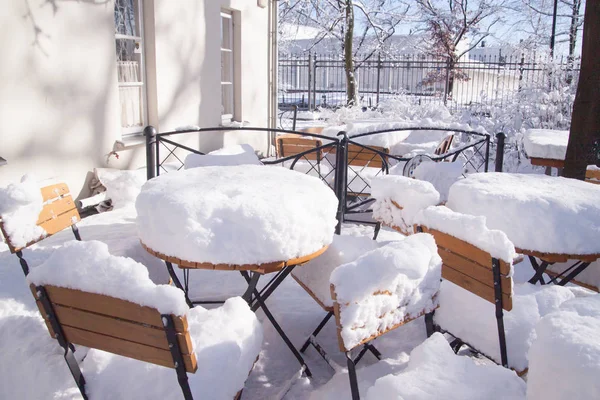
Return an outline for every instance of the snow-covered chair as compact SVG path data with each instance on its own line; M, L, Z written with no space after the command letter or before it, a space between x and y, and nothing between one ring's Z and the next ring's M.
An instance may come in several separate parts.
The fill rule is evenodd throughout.
M388 226L405 235L409 235L414 233L413 219L418 212L430 206L434 206L440 204L440 194L430 182L418 180L397 175L387 175L371 180L372 192L372 196L376 199L373 208L373 218L380 224Z
M84 399L124 399L129 398L178 399L182 391L185 399L200 398L234 398L239 394L260 350L262 339L262 329L255 315L242 298L230 298L221 308L206 310L199 306L189 310L182 291L169 285L155 285L149 278L147 268L131 259L109 255L106 244L96 241L80 242L72 241L54 251L44 263L32 270L27 279L50 334L64 350L65 360ZM73 344L90 348L80 367L73 354ZM171 369L175 369L181 392L177 387Z
M533 327L539 318L557 307L562 302L575 296L569 289L559 286L535 286L528 283L513 284L513 265L518 258L514 246L503 231L487 229L484 217L466 215L455 212L443 206L426 208L417 214L414 219L417 229L432 234L435 238L442 261L442 281L439 298L439 308L435 311L434 321L436 328L455 337L456 351L465 344L494 361L523 374L527 368L527 351L533 339Z
M321 139L305 136L293 134L285 134L276 136L276 150L277 158L285 158L295 156L299 156L282 162L284 167L291 168L299 172L315 176L321 179L329 185L332 184L335 172L325 157L326 147L323 147L323 143ZM319 134L322 128L306 128L303 132Z
M11 184L4 189L0 188L0 229L11 252L19 258L20 264L25 275L29 275L29 266L23 255L22 250L69 227L77 240L81 240L76 223L80 220L80 216L67 185L63 183L56 184L40 188L34 179L25 176L19 184Z
M382 335L425 314L425 319L428 337L433 333L432 314L437 306L437 295L440 284L441 261L433 237L428 234L415 234L403 240L391 242L364 254L354 261L340 266L333 271L330 278L332 299L338 334L339 349L346 354L351 391L353 400L360 399L355 365L356 361L350 352L357 347L367 344ZM359 357L365 352L364 347Z

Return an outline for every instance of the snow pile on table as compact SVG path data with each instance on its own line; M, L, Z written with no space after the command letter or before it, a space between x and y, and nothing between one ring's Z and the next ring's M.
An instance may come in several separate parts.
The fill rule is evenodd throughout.
M497 365L478 365L471 358L455 355L442 334L436 333L412 351L406 369L395 375L389 375L379 378L372 387L367 390L366 400L394 399L411 400L478 400L482 399L513 400L525 398L526 384L514 372Z
M440 201L445 202L447 201L450 188L456 181L463 178L463 166L461 162L423 162L415 168L413 175L415 179L426 181L432 183L435 188L440 194Z
M414 223L445 233L467 242L489 253L493 257L506 261L507 263L511 263L516 256L516 252L514 246L503 231L487 229L485 217L468 215L453 211L447 207L443 206L437 207L429 207L423 210L415 216Z
M340 306L340 322L342 326L341 335L345 348L351 349L374 335L381 334L397 326L408 319L417 318L422 312L430 312L438 305L434 297L439 289L441 274L441 259L438 255L434 238L428 234L415 234L401 241L392 242L366 253L354 261L340 266L333 271L330 278L330 283L335 286L336 301Z
M36 224L40 213L43 207L43 200L39 185L33 177L26 175L21 178L21 183L16 183L10 184L6 187L0 187L0 219L2 219L3 229L10 239L11 246L18 248L25 247L28 243L36 240L46 235L46 231Z
M212 167L196 168L160 176L147 182L136 202L138 232L142 242L157 252L193 262L204 262L216 264L259 264L287 260L311 254L330 244L336 223L337 199L332 190L319 179L282 168L266 168L262 166L247 165L232 167Z
M440 203L440 195L430 182L423 181L395 175L387 175L371 179L372 195L376 200L373 206L373 218L389 226L394 226L405 232L412 232L413 218L420 210Z
M598 398L600 394L600 341L598 334L600 330L600 294L588 297L578 298L567 301L561 305L557 311L547 315L538 322L535 328L537 338L532 344L529 352L530 366L528 376L527 397L532 400L537 399L554 400L591 399ZM553 382L561 382L564 384L550 384Z
M333 302L331 298L331 294L329 280L331 274L334 269L341 265L354 261L362 255L380 246L380 244L367 236L334 235L332 243L329 247L323 254L307 263L294 269L292 276L306 288L326 307L333 307Z
M523 142L525 151L530 158L537 158L563 160L565 159L569 135L569 131L542 129L529 129L524 133Z
M111 200L114 208L119 208L127 206L134 202L140 192L142 186L146 180L146 169L130 170L123 170L104 168L95 168L98 179L106 189L106 198Z
M263 336L261 325L246 303L239 297L228 299L222 307L208 310L198 306L188 311L187 316L190 334L199 369L193 374L188 374L189 384L194 398L207 399L233 399L236 393L242 389L250 371L261 349ZM88 393L92 398L107 399L181 399L182 396L175 370L108 353L95 349L89 351L83 364Z
M186 156L184 163L185 169L200 167L215 166L257 165L262 165L254 150L249 144L243 144L225 147L211 152L205 155L191 153Z
M455 335L500 363L500 351L494 305L478 296L448 281L442 281L439 297L439 306L434 316L435 322L444 329ZM554 285L544 286L537 286L527 283L513 285L513 307L510 312L504 311L504 325L506 336L508 366L518 371L522 371L528 367L528 361L527 353L535 337L534 326L543 316L557 309L560 304L575 297L572 291L568 288Z
M473 215L485 215L488 227L504 231L517 248L542 252L569 254L600 254L600 241L594 239L600 236L600 208L597 203L600 196L600 186L573 179L541 175L497 173L474 173L452 185L447 204L453 210Z
M162 314L184 315L188 309L183 292L173 286L165 285L156 285L150 280L147 268L129 258L110 255L106 244L98 241L71 241L56 249L42 265L32 269L26 280L35 285L50 285L89 292L119 298L144 306L156 308Z

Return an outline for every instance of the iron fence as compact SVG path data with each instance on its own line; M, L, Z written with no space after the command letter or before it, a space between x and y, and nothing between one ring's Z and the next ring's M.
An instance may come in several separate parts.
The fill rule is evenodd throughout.
M579 60L560 58L551 61L546 58L526 55L510 56L482 56L475 59L461 59L452 66L447 59L433 57L422 54L411 54L389 59L379 55L358 63L355 74L358 84L359 97L363 106L376 106L386 99L399 95L406 95L419 105L425 102L445 104L452 113L476 105L492 105L501 107L525 89L540 88L551 90L555 88L573 87L577 84L580 65ZM346 78L342 56L307 54L303 55L279 55L278 77L279 87L278 101L280 109L287 109L294 105L306 110L312 110L318 107L338 107L346 104Z

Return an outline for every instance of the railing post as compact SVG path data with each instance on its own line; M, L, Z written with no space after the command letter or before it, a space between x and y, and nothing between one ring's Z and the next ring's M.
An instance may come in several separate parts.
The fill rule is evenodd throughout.
M145 128L143 132L146 139L146 160L147 178L148 180L154 178L156 175L156 154L155 147L157 131L153 126L150 125Z
M486 134L486 139L485 158L485 167L484 172L488 172L489 168L489 164L490 144L490 135L488 134Z
M313 109L317 108L316 98L317 84L317 69L318 63L317 56L315 53L313 56L313 99L312 101Z
M337 143L335 174L335 190L339 203L336 217L338 222L335 231L337 235L341 234L341 229L344 218L346 207L346 196L347 174L347 162L348 140L349 140L345 131L340 131L337 136L342 136L341 140Z
M311 110L312 89L312 80L314 79L313 74L313 59L311 54L309 51L308 58L308 83L307 81L308 87L308 109Z
M450 70L450 62L448 57L446 60L446 75L445 79L444 96L443 103L445 107L447 104L447 100L449 92L449 88Z
M504 133L500 132L496 134L496 146L497 144L496 153L495 168L495 172L502 172L503 168L504 153L505 141L506 136Z
M381 54L379 51L378 55L377 68L377 79L376 98L376 106L378 106L380 101L380 82L382 65L381 58Z
M293 115L293 119L292 130L294 131L296 130L297 114L298 110L298 106L296 105L294 105L293 108L294 110Z

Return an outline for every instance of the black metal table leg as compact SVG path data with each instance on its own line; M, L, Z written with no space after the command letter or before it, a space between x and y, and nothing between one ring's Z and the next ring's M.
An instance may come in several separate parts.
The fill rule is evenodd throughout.
M285 343L292 352L302 367L307 377L313 376L309 369L302 356L294 346L283 330L277 322L266 305L263 299L258 290L257 290L255 286L253 290L254 294L255 300L258 305L263 311L271 323ZM256 278L256 284L259 279L254 277L256 276L260 277L260 274L254 272L254 276L250 277L248 271L240 271L243 277L244 277L250 286Z
M182 285L174 270L172 265L169 261L165 261L166 266L170 276L175 286L184 292L186 302L190 308L194 308L194 305L190 299L189 300L188 294L184 287Z
M538 281L543 285L546 283L543 278L543 275L550 264L542 260L541 264L538 264L536 259L532 256L528 256L529 259L535 271L534 275L528 282L532 284L536 284Z

